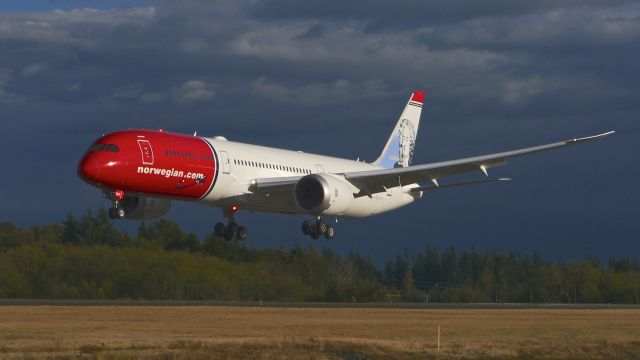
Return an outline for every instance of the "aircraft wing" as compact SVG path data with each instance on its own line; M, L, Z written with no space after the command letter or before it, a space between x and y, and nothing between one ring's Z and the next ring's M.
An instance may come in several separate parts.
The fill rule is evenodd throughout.
M469 172L483 172L486 176L488 169L506 164L509 158L553 149L598 139L613 134L614 130L601 134L533 147L474 157L428 164L396 168L344 173L346 179L362 190L360 195L382 192L389 188L427 181L431 181L437 188L437 179Z
M486 176L488 169L506 164L508 159L522 155L554 149L601 138L613 134L614 130L605 133L587 137L572 139L556 143L486 155L428 164L397 168L350 172L335 175L342 176L361 190L356 196L362 196L387 191L385 189L429 181L435 186L415 188L419 190L437 189L440 185L436 182L440 178L471 172L483 172ZM290 192L302 176L294 176L290 177L266 178L255 179L250 186L254 192L269 192L286 191ZM450 184L456 186L505 180L510 179L493 179L484 181L475 181L464 183Z

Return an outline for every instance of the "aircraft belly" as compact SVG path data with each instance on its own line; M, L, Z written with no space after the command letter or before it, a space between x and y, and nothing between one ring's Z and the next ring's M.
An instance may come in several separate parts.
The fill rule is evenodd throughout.
M342 216L347 217L360 218L375 215L393 210L409 204L416 200L416 195L406 193L400 188L394 188L386 193L379 193L368 196L356 197L349 208Z

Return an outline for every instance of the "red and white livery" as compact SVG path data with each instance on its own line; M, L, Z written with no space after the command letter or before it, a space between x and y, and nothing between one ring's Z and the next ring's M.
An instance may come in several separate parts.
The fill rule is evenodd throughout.
M421 165L411 165L425 93L419 91L412 94L378 159L370 163L229 141L223 137L210 138L180 134L159 130L124 130L102 136L92 144L78 165L79 176L90 184L100 188L113 204L109 212L111 217L139 220L161 217L168 211L172 200L184 200L204 203L221 208L228 222L215 225L216 234L229 240L234 239L244 240L247 235L246 229L236 224L233 214L240 209L255 211L311 215L315 221L304 221L302 231L313 238L323 236L330 240L335 234L335 227L322 221L322 216L355 218L370 216L399 208L421 198L425 192L443 188L508 180L507 178L487 179L459 183L439 184L440 179L468 172L477 172L488 176L488 169L505 164L509 158L536 152L558 148L602 137L613 133L613 131L593 136L494 154Z

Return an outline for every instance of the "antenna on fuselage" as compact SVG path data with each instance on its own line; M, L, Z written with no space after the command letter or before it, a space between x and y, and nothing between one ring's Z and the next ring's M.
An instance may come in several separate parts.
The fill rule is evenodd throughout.
M197 136L197 131L195 131L193 135L193 136Z

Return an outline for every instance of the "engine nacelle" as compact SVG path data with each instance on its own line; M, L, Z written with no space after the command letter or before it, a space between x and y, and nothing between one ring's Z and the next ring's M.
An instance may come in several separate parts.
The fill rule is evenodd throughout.
M327 215L341 215L347 210L354 199L353 190L348 183L335 176L328 174L311 174L300 179L294 188L293 193L295 201L298 207L306 212L318 215L322 214Z
M125 218L135 220L146 220L158 218L164 215L169 211L171 204L169 200L147 197L129 196L129 195L120 201L120 206L125 210Z

